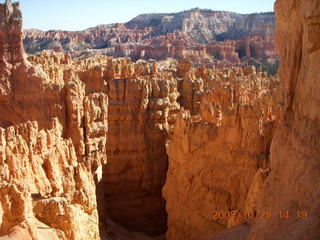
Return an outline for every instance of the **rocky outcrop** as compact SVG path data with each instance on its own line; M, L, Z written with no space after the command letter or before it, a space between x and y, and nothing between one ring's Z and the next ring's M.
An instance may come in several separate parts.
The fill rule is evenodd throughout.
M116 24L102 25L82 31L72 32L58 30L54 31L26 30L24 36L24 44L27 52L34 53L46 49L52 49L56 51L68 51L75 57L99 53L99 54L117 57L130 57L135 60L142 59L152 59L161 60L168 57L179 58L187 57L197 64L211 63L207 66L220 65L238 65L242 63L252 63L252 59L259 62L255 65L276 60L274 48L274 13L267 13L243 15L235 13L196 9L173 14L146 14L140 15L125 24Z
M93 239L99 239L98 218L93 177L83 163L78 162L75 150L71 140L62 138L62 127L57 118L52 123L52 128L45 130L40 130L36 122L29 122L1 130L1 147L2 151L1 164L1 221L0 236L7 235L11 239L21 239L20 233L25 227L30 234L29 238L36 239L75 239L84 239L89 236Z
M85 41L90 47L107 42L124 56L134 55L160 58L164 55L182 58L178 62L173 59L157 62L140 60L134 63L128 58L116 58L104 56L76 56L70 53L45 51L27 58L22 47L22 22L19 4L8 1L1 5L0 77L0 236L12 239L98 239L107 222L116 222L133 231L141 231L155 235L164 233L168 226L167 239L204 239L230 227L239 226L232 231L247 234L249 228L237 225L252 221L242 218L239 214L257 210L266 178L270 172L269 154L270 144L278 118L279 106L275 99L278 82L277 77L270 77L252 67L242 68L212 68L194 66L185 56L196 62L203 56L217 55L221 60L220 64L240 62L240 58L269 58L273 53L267 53L272 45L272 22L272 14L242 16L235 14L195 10L183 13L182 29L165 29L170 25L151 20L142 27L136 22L99 27L106 29L98 34L96 29L90 29L85 33L72 33L70 38L67 32L31 33L36 40L38 33L47 40L54 38L72 47ZM207 26L223 22L219 33L225 33L230 26L237 29L229 39L223 42L201 45L191 34L193 27L204 20ZM213 212L218 210L238 210L237 215L227 219L216 219ZM292 97L305 97L304 93L293 96L291 85L287 83L284 93L287 99L285 111L289 111ZM314 120L317 116L308 108L292 105ZM311 42L312 47L305 50L311 62L317 43ZM138 48L121 44L142 42L146 45ZM261 227L258 221L250 234L254 238L255 230ZM266 24L266 28L260 29L255 23ZM193 49L187 49L190 43L198 43ZM306 126L304 134L311 134ZM237 33L243 31L245 39ZM267 177L272 182L274 177Z
M43 52L37 55L28 57L30 61L41 68L54 79L75 79L79 78L79 82L67 84L67 110L70 114L67 135L74 141L78 158L85 157L91 161L86 161L97 173L94 178L99 180L97 195L101 222L106 223L109 218L133 231L142 231L151 234L163 234L166 230L166 218L165 205L161 192L165 179L167 167L167 156L165 148L168 130L181 106L176 102L179 95L177 88L177 82L171 71L160 68L155 64L150 67L149 63L144 62L132 63L130 59L122 58L115 59L106 57L96 57L77 62L72 61L69 54L49 52ZM90 153L96 153L96 148L100 146L100 150L107 149L108 162L105 166L101 175L96 163L97 156L90 157ZM107 146L103 134L107 125L109 126ZM87 138L92 136L94 140L93 150L87 143L93 141ZM102 112L98 117L86 116L92 112L93 115ZM87 119L97 119L92 123L87 125ZM93 109L96 105L101 107L97 110ZM108 111L108 119L105 115L106 111ZM84 121L80 120L84 114ZM105 96L108 96L108 105ZM83 131L82 125L86 126ZM103 156L99 152L98 156Z
M54 117L59 117L59 121L64 125L66 120L65 115L61 110L64 108L63 99L62 83L54 83L38 68L33 66L26 60L26 56L23 49L22 40L22 20L20 8L18 3L12 3L6 0L6 4L1 4L1 43L0 41L1 49L0 55L1 61L0 104L0 110L2 114L0 122L0 127L6 127L24 122L28 120L37 120L40 128L48 128L50 125L49 120ZM49 111L40 112L39 109L45 109Z
M271 171L262 190L261 196L257 202L257 211L268 210L271 217L267 219L256 218L252 224L250 231L238 233L232 230L225 233L224 239L232 239L239 236L249 240L260 239L291 239L295 240L306 239L319 239L320 235L319 206L318 198L319 194L319 143L318 139L320 126L318 104L320 99L315 90L319 84L319 72L317 65L319 58L319 45L317 40L319 36L319 20L320 6L318 1L314 0L305 1L295 0L286 1L282 0L277 0L275 6L277 19L276 30L276 41L281 60L280 76L281 82L281 92L283 105L279 125L275 133L270 150L270 165ZM222 239L217 237L211 239Z
M22 33L22 29L21 12L17 11L18 5L16 4L10 4L10 2L6 1L6 4L1 5L1 13L0 17L5 20L7 24L2 25L0 30L3 33L0 38L2 46L0 52L1 57L0 62L1 69L2 69L0 77L1 81L0 86L1 91L0 92L1 96L0 101L8 101L12 92L14 87L11 80L13 76L10 75L10 71L15 63L20 62L23 57L23 50L20 45ZM9 31L13 31L10 34Z
M244 15L231 12L217 11L196 8L191 10L172 14L143 14L138 16L127 23L125 26L131 29L144 29L148 27L154 27L152 35L157 35L171 33L178 30L185 34L197 43L208 43L214 40L220 40L225 39L234 40L238 40L246 36L257 36L259 35L265 38L269 37L273 38L274 26L274 13L250 14L244 14Z
M1 50L0 54L1 62L0 109L1 113L0 128L0 178L1 182L0 191L0 235L12 239L99 239L99 229L98 214L94 180L98 180L99 170L102 174L102 166L106 161L107 103L107 95L102 92L86 94L85 85L77 76L67 71L63 72L57 68L47 73L38 66L34 66L27 60L23 50L22 41L22 22L19 4L8 1L0 5L1 13ZM63 59L54 58L58 62L69 62L65 55Z
M170 136L166 146L169 158L169 164L166 183L163 190L168 216L168 230L165 238L169 240L190 239L205 239L238 224L251 221L242 216L256 209L258 199L265 180L270 172L269 159L269 149L273 134L278 118L279 106L275 99L275 92L278 82L276 78L267 78L264 73L256 73L254 68L236 69L213 71L198 69L193 75L192 70L188 72L189 77L183 80L182 89L183 103L190 111L181 111L175 124L173 132ZM224 215L228 210L229 216ZM191 97L185 98L191 93ZM233 211L232 217L229 215Z
M99 132L104 126L103 122L108 121L108 140L107 149L108 163L104 166L102 175L95 174L95 179L100 180L98 184L98 200L101 223L107 223L109 218L116 222L133 231L142 231L151 234L160 234L166 232L166 218L165 203L162 197L161 191L165 182L168 158L165 147L169 132L173 136L182 137L173 128L181 106L190 111L192 115L201 114L203 121L219 126L223 125L225 111L238 113L237 105L251 106L251 102L257 103L252 111L250 107L245 108L248 113L242 113L249 119L243 120L245 125L255 124L256 128L253 134L261 143L256 152L248 154L250 159L259 159L247 168L252 168L246 189L243 194L246 199L250 181L255 177L259 182L264 173L254 175L257 170L256 166L265 161L271 136L271 127L264 126L263 122L274 121L273 111L276 106L272 101L273 92L277 82L276 78L270 78L264 73L256 73L255 68L238 68L223 70L207 69L203 67L194 68L189 60L183 59L177 64L175 60L151 64L141 61L133 64L130 59L120 58L116 59L104 57L90 58L82 61L74 62L68 54L48 52L43 52L35 56L30 56L28 60L42 68L44 72L57 82L61 79L80 79L74 83L68 84L66 89L67 97L68 127L67 136L73 140L78 157L89 156L87 150L86 137L90 135L85 127L85 132L81 131L82 122L80 117L84 113L86 126L88 103L88 96L95 96L94 102L103 102L103 96L98 97L96 93L106 94L109 100L108 107L108 120L102 114L99 121L92 126L97 126L95 133L99 136ZM231 117L226 126L226 130L239 121ZM253 189L249 200L252 205L255 200L255 190L259 183ZM103 137L100 143L95 142L104 147L106 142ZM90 166L96 171L96 164L90 161ZM176 213L170 209L168 213L169 217ZM175 227L169 224L169 232ZM237 158L243 153L238 151ZM168 197L168 206L172 202ZM264 133L265 137L258 137ZM106 104L100 104L101 108ZM243 206L243 199L240 205Z
M282 93L284 97L284 104L280 124L275 134L271 147L271 173L267 180L263 195L260 200L259 209L269 209L275 217L267 221L256 220L252 228L248 239L288 239L292 240L309 239L319 239L320 235L319 215L320 209L319 200L319 153L320 145L319 138L320 126L319 95L316 90L320 84L318 63L319 61L320 7L319 1L313 0L304 1L296 0L285 1L278 0L275 6L277 18L277 46L281 59L281 68L280 72ZM288 210L288 216L284 215Z

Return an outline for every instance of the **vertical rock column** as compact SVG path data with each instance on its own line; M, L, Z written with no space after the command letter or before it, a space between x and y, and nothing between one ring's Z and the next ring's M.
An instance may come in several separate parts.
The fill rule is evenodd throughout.
M320 2L316 0L278 0L275 5L276 17L276 44L280 54L281 64L280 72L281 82L281 88L284 98L284 106L280 125L271 144L271 173L267 180L265 191L261 198L259 209L265 209L272 212L273 218L267 220L257 219L252 227L249 239L269 240L271 239L310 240L320 239L320 164L320 143L319 139L320 133L320 97L319 93L320 83L320 71L319 67L320 57Z
M144 232L148 234L157 235L163 234L166 230L166 220L165 203L161 193L165 180L167 168L167 156L165 148L165 143L169 126L168 122L171 114L180 108L176 101L178 96L176 82L155 76L156 70L152 73L137 64L134 75L132 70L127 70L134 66L130 63L125 65L117 64L108 68L114 68L116 73L108 79L109 112L108 123L109 127L108 138L108 163L105 168L102 182L99 187L103 193L104 210L105 216L131 230ZM119 76L115 75L118 71L122 72Z

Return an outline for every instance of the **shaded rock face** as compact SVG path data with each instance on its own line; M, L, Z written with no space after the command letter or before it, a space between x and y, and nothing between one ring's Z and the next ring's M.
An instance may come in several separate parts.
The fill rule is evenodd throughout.
M234 229L225 233L224 239L232 239L240 235L239 239L269 239L303 239L314 240L320 238L319 191L319 131L320 127L319 116L319 95L315 90L319 85L319 70L318 66L319 58L319 23L320 5L319 1L313 0L304 1L296 0L285 1L277 0L275 6L277 19L276 30L276 41L281 60L280 76L281 82L280 88L283 104L279 125L272 140L270 152L270 165L271 171L267 179L257 202L256 211L269 210L273 217L269 219L254 219L249 232L236 233ZM217 237L211 239L221 239Z
M275 6L277 18L277 46L281 59L281 65L280 76L282 81L281 88L284 98L284 105L280 124L277 130L271 146L271 173L267 180L265 189L260 201L259 209L265 208L271 210L277 217L280 211L289 211L290 217L285 221L275 217L268 221L262 221L256 220L250 232L249 239L319 239L320 231L319 178L319 151L320 147L319 134L320 127L319 94L315 92L320 83L319 76L320 72L318 66L320 56L319 52L320 20L320 1L312 0L304 1L294 0L288 1L278 0ZM306 211L308 215L307 219L301 216L301 211Z
M163 234L166 230L166 218L165 205L161 191L164 184L167 168L167 157L165 145L170 122L180 107L176 101L178 96L177 83L169 76L158 73L154 65L150 72L145 66L138 64L134 65L129 63L122 68L122 74L111 76L108 80L109 112L108 123L109 127L108 138L108 161L102 181L99 187L103 193L103 203L106 215L127 228L137 231L142 231L154 235ZM108 68L113 69L114 65Z
M130 57L135 60L152 58L158 60L173 57L179 59L187 56L196 63L211 65L219 63L223 65L236 65L254 60L259 63L276 60L276 55L274 49L274 25L275 21L273 13L250 14L244 15L235 13L196 9L174 14L146 14L140 15L125 24L116 24L102 25L82 31L72 32L57 30L44 32L39 30L25 30L24 35L24 44L27 52L34 53L46 49L71 52L76 56L90 55L94 53L118 57Z
M208 75L204 72L193 80L193 85L184 88L186 95L183 91L181 96L188 96L186 92L192 92L192 98L187 101L191 111L182 111L179 115L166 145L169 158L169 164L166 183L163 189L163 195L166 200L166 207L168 214L168 230L165 238L169 240L190 239L205 239L231 227L247 221L238 214L234 217L228 218L215 217L215 211L236 210L243 213L255 210L264 182L270 172L269 159L269 149L273 134L278 118L279 106L275 99L275 92L278 82L276 78L268 78L264 74L255 72L254 67L244 69L230 69L213 73ZM184 86L190 85L190 80L185 80Z

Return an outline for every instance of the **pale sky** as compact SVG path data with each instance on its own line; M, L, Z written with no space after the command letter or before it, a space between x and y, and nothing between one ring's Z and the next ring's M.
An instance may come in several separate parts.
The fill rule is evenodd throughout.
M215 10L220 10L231 11L241 13L247 13L273 11L273 8L275 0L156 0L86 0L19 0L22 6L24 21L24 28L35 28L43 30L51 30L55 29L68 30L81 30L101 24L116 23L123 23L128 21L140 14L145 13L166 13L177 12L197 7ZM5 0L0 0L2 3Z

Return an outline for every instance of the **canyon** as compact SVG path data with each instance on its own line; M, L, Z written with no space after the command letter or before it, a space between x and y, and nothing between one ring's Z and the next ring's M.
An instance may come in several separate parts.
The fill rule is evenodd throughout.
M24 30L24 45L27 52L32 53L50 49L57 51L63 51L71 53L75 57L83 58L97 54L118 57L129 57L134 60L143 59L163 60L169 57L179 59L188 57L195 64L204 65L208 67L253 64L257 67L261 65L265 68L276 65L278 59L274 49L274 36L275 20L274 13L240 14L229 12L214 11L197 8L182 12L169 14L143 14L138 16L126 23L109 24L74 32L58 30L43 31L34 29Z
M7 0L0 8L0 239L71 240L94 239L116 240L137 239L196 240L270 240L274 239L317 240L320 236L319 174L320 128L320 117L318 86L320 73L317 67L319 61L320 3L316 0L276 0L275 13L243 15L234 13L197 9L174 14L143 14L125 24L103 25L80 32L23 30L20 5ZM267 74L261 65L263 61L273 62L277 59L274 41L281 60L279 75ZM257 60L259 67L242 65L249 60Z

